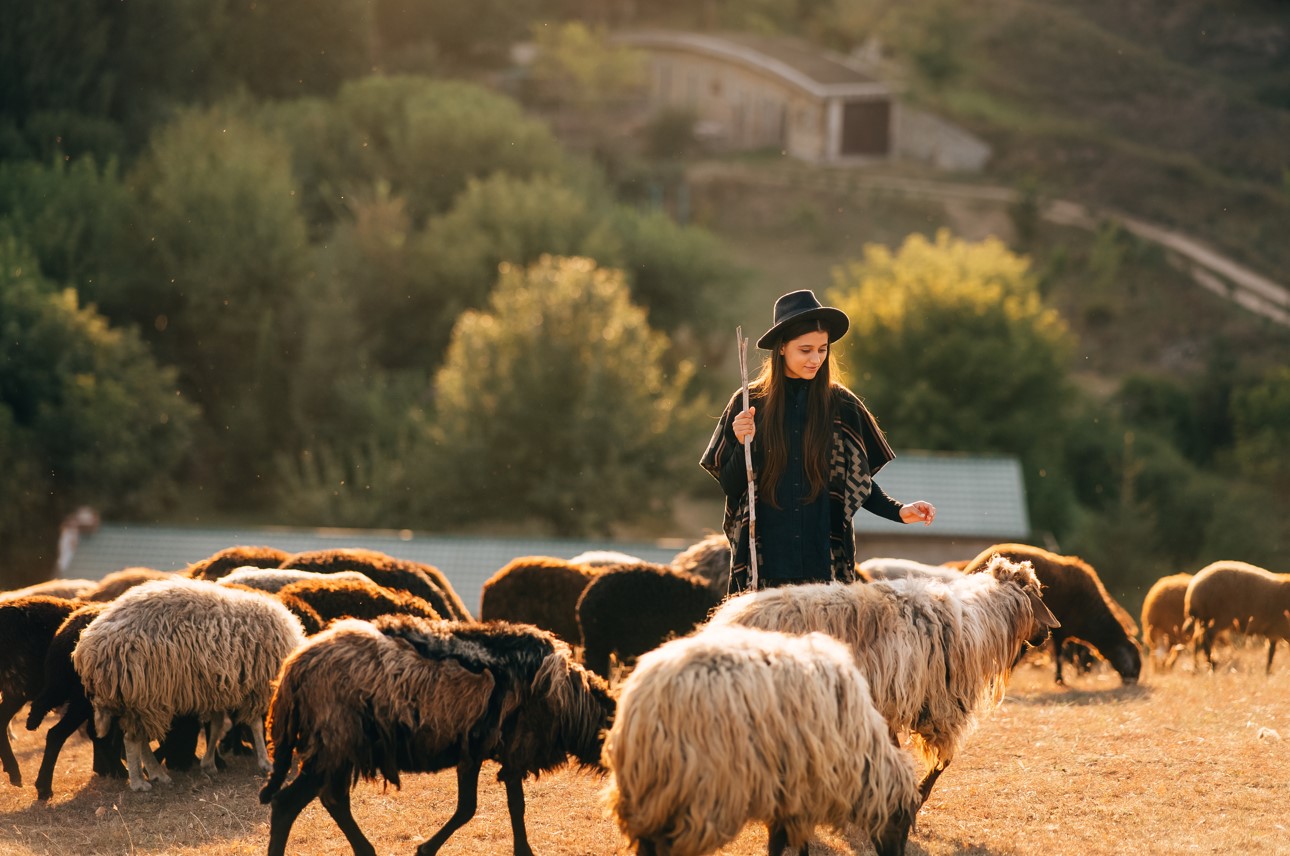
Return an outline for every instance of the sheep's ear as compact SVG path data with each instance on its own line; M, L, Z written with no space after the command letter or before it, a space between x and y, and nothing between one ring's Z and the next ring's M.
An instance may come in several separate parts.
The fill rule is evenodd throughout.
M1034 620L1040 631L1045 631L1060 627L1060 622L1038 595L1031 591L1027 590L1027 595L1031 601Z

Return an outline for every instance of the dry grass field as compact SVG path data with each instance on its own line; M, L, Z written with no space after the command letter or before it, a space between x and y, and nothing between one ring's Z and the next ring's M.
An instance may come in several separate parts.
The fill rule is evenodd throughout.
M1005 703L984 720L924 808L907 852L913 856L960 854L1290 854L1290 660L1283 651L1271 677L1263 676L1261 654L1247 650L1219 674L1147 673L1136 687L1122 687L1112 672L1073 676L1067 689L1053 686L1050 666L1025 664L1016 671ZM88 741L75 736L65 748L49 805L35 801L33 786L44 734L21 731L22 714L15 720L17 751L27 785L0 789L0 852L7 856L123 854L193 854L227 856L265 852L269 811L255 799L261 780L249 758L238 757L213 780L199 773L176 774L174 785L135 795L120 781L91 777ZM539 856L590 856L626 853L599 804L600 779L564 770L527 785L530 840ZM354 792L355 815L380 854L407 856L449 816L455 797L454 775L408 776L401 792L364 782ZM510 835L502 789L486 766L478 815L443 848L444 856L510 853ZM344 856L350 849L316 801L300 816L287 852L301 856ZM867 844L823 829L811 845L812 856L871 853ZM765 828L752 825L721 853L742 856L765 853Z

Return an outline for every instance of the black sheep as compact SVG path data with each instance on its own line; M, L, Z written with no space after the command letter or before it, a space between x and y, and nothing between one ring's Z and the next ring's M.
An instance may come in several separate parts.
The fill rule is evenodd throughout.
M39 695L44 685L44 666L46 654L59 626L81 604L72 600L36 595L0 603L0 762L12 785L22 786L22 775L8 737L9 724L16 713L29 701Z
M547 633L526 625L434 622L404 617L337 623L292 654L284 663L270 708L269 729L274 750L274 769L260 793L261 802L272 803L268 856L283 856L295 817L318 795L358 856L376 856L350 812L350 789L358 779L382 778L398 787L404 772L434 772L456 766L459 791L457 808L451 818L417 851L418 856L432 856L476 811L479 772L485 759L497 761L506 790L516 854L531 854L524 826L523 779L563 765L570 756L583 767L599 768L603 736L613 714L613 701L604 682L573 662L568 647ZM282 786L298 756L300 769L292 783Z
M677 572L666 566L649 563L614 567L598 575L587 587L576 606L584 649L584 662L589 669L604 677L609 676L611 654L616 655L619 663L628 663L673 637L687 634L706 619L709 613L722 599L724 592L715 591L709 581L697 576Z
M965 569L966 573L976 573L988 564L990 557L997 554L1015 562L1029 561L1043 587L1043 600L1062 624L1051 631L1053 658L1056 664L1056 682L1063 685L1062 656L1063 643L1071 639L1083 641L1108 661L1126 684L1136 683L1141 670L1141 653L1136 642L1138 629L1131 617L1108 593L1094 569L1078 557L1061 555L1030 545L1006 543L989 547L971 561ZM1031 644L1039 644L1043 640L1033 640Z

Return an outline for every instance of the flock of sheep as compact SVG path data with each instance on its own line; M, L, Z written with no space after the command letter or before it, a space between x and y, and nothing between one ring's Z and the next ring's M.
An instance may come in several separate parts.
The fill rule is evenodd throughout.
M35 784L39 799L51 798L57 757L66 740L82 726L92 742L95 774L126 777L131 790L145 791L194 765L203 732L202 770L215 774L223 753L250 750L267 777L259 799L272 807L268 854L283 854L296 816L317 797L359 856L376 853L350 811L350 790L359 779L399 783L403 774L456 769L459 801L451 818L416 851L429 856L474 815L481 765L493 760L506 791L516 854L531 854L524 826L524 779L569 763L608 772L605 801L628 845L640 854L705 854L720 849L753 820L769 827L769 854L804 853L816 825L859 832L881 856L903 853L915 816L981 715L997 704L1025 647L1051 638L1059 683L1067 641L1097 653L1128 683L1138 680L1144 648L1165 669L1189 643L1213 665L1213 643L1224 632L1267 637L1269 672L1278 640L1290 640L1290 577L1231 561L1159 580L1142 606L1143 635L1085 562L1029 546L1003 543L954 568L881 558L861 563L856 584L818 584L725 596L729 545L714 534L660 566L618 553L516 558L484 584L477 621L438 569L369 550L328 550L291 555L266 547L232 547L176 573L127 568L98 582L59 580L0 595L0 724L6 726L27 702L31 731L56 710ZM0 729L0 763L14 786L23 780L5 729Z

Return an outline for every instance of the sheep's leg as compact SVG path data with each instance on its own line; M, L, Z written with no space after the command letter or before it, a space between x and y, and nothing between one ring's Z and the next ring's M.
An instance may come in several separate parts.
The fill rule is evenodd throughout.
M375 856L375 850L361 830L352 814L350 798L349 775L334 774L326 782L321 793L321 801L328 812L345 836L354 852L358 856Z
M228 728L228 717L222 712L209 719L209 731L207 735L206 747L200 763L201 770L208 775L216 773L216 763L220 740Z
M523 789L523 774L510 771L506 771L504 775L504 782L506 790L508 810L510 818L514 843L513 848L515 856L532 856L532 850L528 842L525 821L525 799Z
M35 784L38 800L49 800L52 796L52 777L58 757L65 742L89 717L89 710L70 703L63 716L48 730L41 764Z
M143 766L150 780L163 784L169 785L172 781L166 769L156 757L152 750L148 740L144 738L141 743L141 759Z
M284 856L290 831L296 819L301 812L322 790L326 783L324 778L320 773L302 766L296 778L276 793L271 802L271 817L269 842L267 852L268 856ZM373 852L369 844L367 851L354 851L362 856L372 856ZM337 773L348 774L348 769Z
M0 703L0 720L4 725L3 733L0 733L0 762L12 785L21 787L22 783L21 772L10 742L8 728L13 717L28 700L24 697L16 695L10 697L6 695Z
M930 769L920 784L919 789L921 797L921 804L926 802L935 783L948 766L949 760L941 760Z
M1277 644L1277 637L1269 637L1268 651L1266 667L1266 674L1270 675L1274 656Z
M255 714L248 726L251 734L254 751L258 767L262 773L269 773L272 769L272 765L268 756L263 718Z
M142 766L142 752L146 750L151 753L146 747L142 739L137 739L128 737L124 740L129 788L134 791L150 791L152 786L144 777Z
M790 843L787 828L780 823L769 823L768 828L769 833L768 840L768 856L781 856ZM796 856L809 856L809 842L804 842L798 851Z
M1200 640L1200 644L1210 668L1211 672L1215 670L1216 666L1212 653L1212 647L1216 634L1213 625L1208 624L1201 630Z
M451 835L473 817L477 808L478 777L482 766L482 760L463 760L457 767L458 789L458 802L454 814L435 835L416 850L417 856L434 856Z
M1056 664L1056 675L1055 682L1059 685L1064 685L1061 653L1064 641L1064 638L1054 633L1051 637L1051 646L1053 650L1053 657Z
M200 719L195 715L189 714L174 718L165 736L160 742L155 754L159 761L163 761L168 769L179 771L191 770L198 762L196 751L198 736L202 729ZM217 765L220 760L217 756Z

